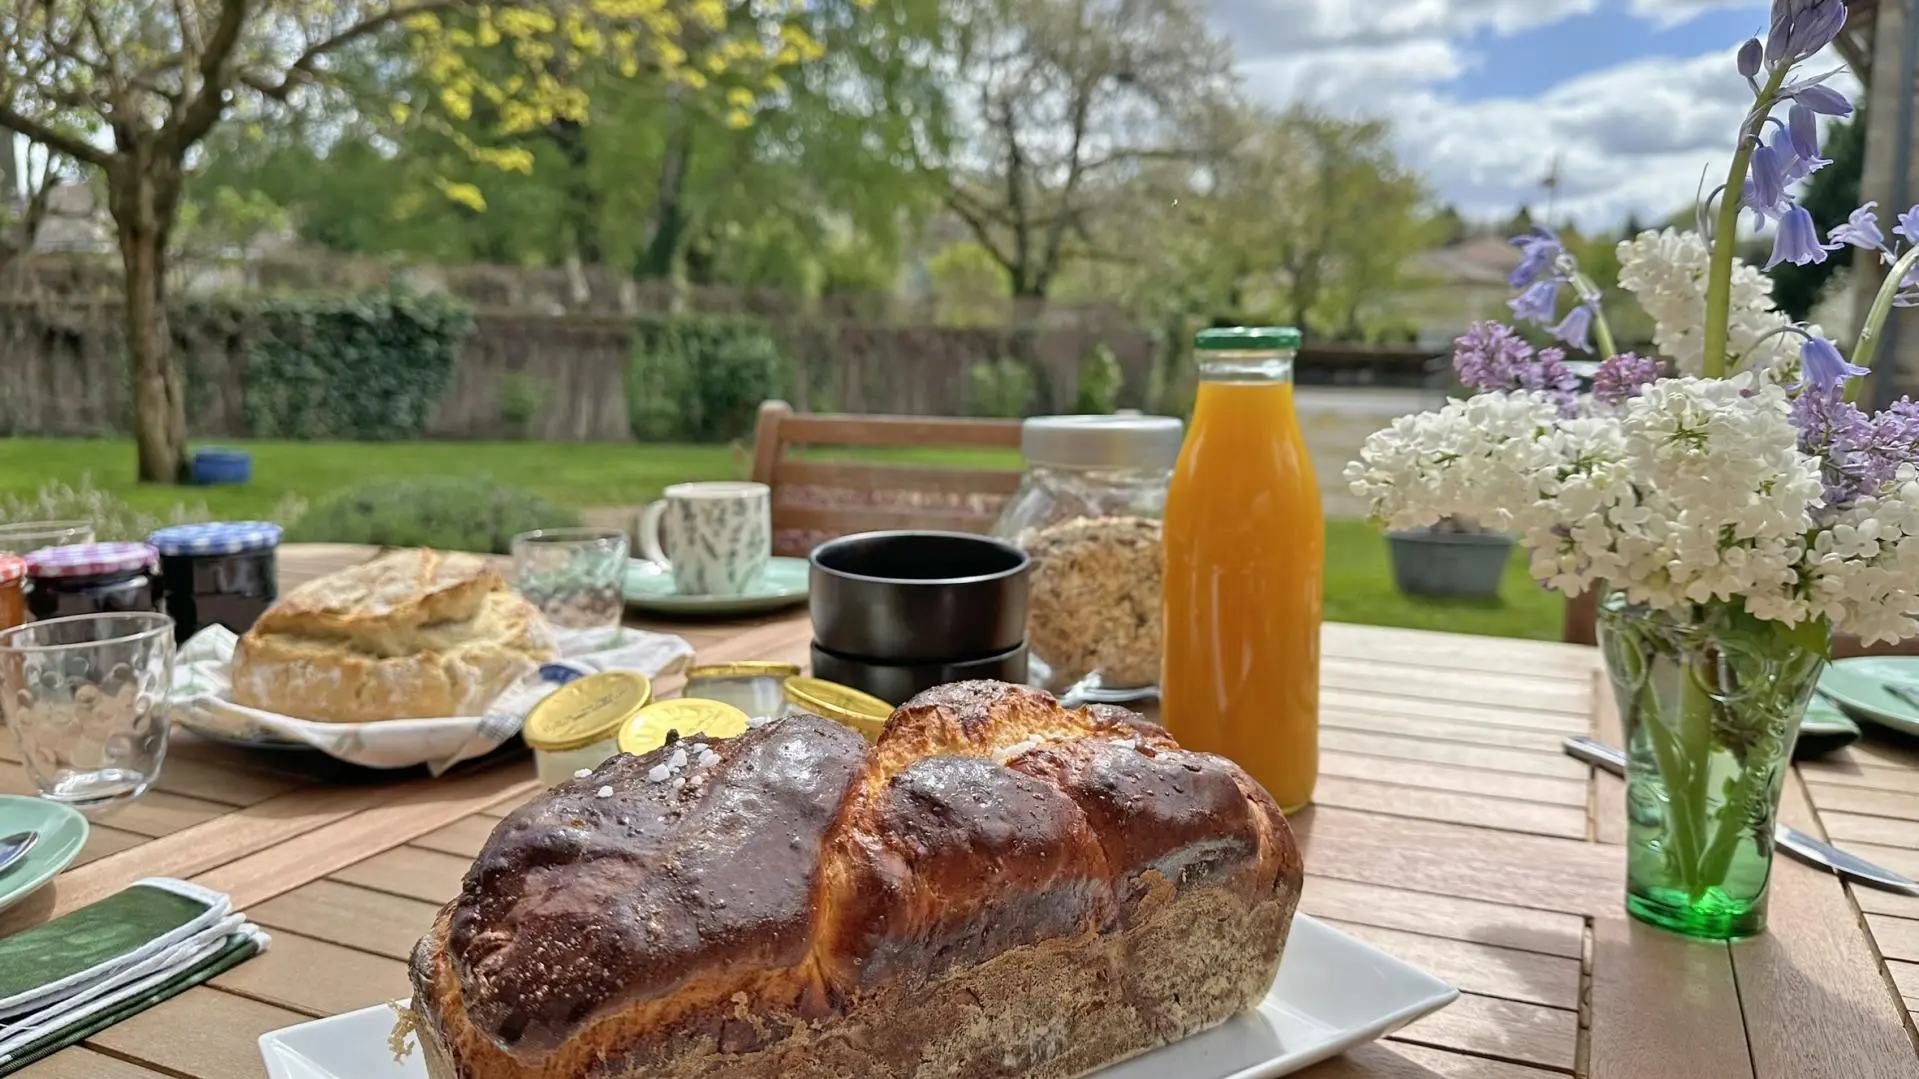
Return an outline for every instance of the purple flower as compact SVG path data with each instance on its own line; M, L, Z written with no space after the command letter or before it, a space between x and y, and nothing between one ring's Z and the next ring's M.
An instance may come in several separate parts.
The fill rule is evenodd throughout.
M1919 206L1915 206L1907 211L1898 215L1898 223L1893 230L1894 234L1912 242L1919 242Z
M1764 57L1764 45L1758 38L1754 37L1745 42L1740 49L1737 56L1737 65L1740 74L1749 80L1755 79L1761 69Z
M1662 364L1657 359L1640 357L1630 352L1610 357L1601 363L1594 375L1593 392L1595 399L1607 404L1617 404L1637 395L1643 387L1661 376Z
M1780 97L1804 105L1815 113L1837 117L1850 116L1854 110L1852 103L1840 92L1824 85L1820 78L1789 83L1781 88Z
M1556 314L1559 286L1556 281L1549 279L1535 282L1517 297L1508 302L1516 318L1528 321L1545 322L1553 319Z
M1541 226L1535 226L1529 233L1512 238L1510 242L1522 251L1522 260L1511 276L1510 283L1513 288L1523 288L1535 282L1551 268L1564 250L1561 242L1552 231Z
M1786 212L1787 198L1785 188L1790 180L1789 171L1793 163L1792 155L1782 153L1779 145L1763 143L1752 152L1747 199L1748 206L1766 219L1778 219Z
M1578 375L1565 365L1563 349L1550 348L1537 352L1510 328L1497 322L1488 321L1474 325L1455 342L1454 365L1462 383L1481 392L1503 392L1515 390L1541 391L1550 395L1564 415L1571 416L1577 412Z
M1497 322L1487 321L1473 326L1455 342L1454 367L1462 383L1483 392L1498 392L1512 389L1518 382L1517 369L1534 361L1534 348L1509 328Z
M1800 449L1821 459L1825 506L1821 518L1828 520L1863 497L1881 495L1903 465L1919 460L1919 405L1908 398L1894 403L1888 409L1870 418L1844 398L1843 391L1836 386L1829 390L1803 392L1792 401L1792 420L1800 432Z
M1816 114L1803 104L1795 103L1789 111L1788 133L1793 151L1807 175L1829 165L1831 161L1820 157L1818 122Z
M1765 56L1766 61L1773 66L1795 63L1818 52L1835 40L1845 23L1847 13L1843 0L1774 0Z
M1574 306L1560 322L1548 331L1557 339L1569 346L1585 352L1593 351L1590 336L1595 312L1590 305L1583 303Z
M1810 386L1813 392L1827 393L1850 379L1867 374L1867 369L1848 362L1832 342L1817 336L1809 336L1801 348L1802 386Z
M1876 202L1868 202L1851 213L1847 223L1834 228L1829 236L1832 245L1838 246L1847 245L1869 250L1885 250L1885 238L1876 218Z
M1781 217L1771 257L1764 268L1769 271L1784 261L1797 265L1805 265L1809 263L1823 263L1828 258L1828 249L1820 243L1815 223L1805 207L1793 206Z

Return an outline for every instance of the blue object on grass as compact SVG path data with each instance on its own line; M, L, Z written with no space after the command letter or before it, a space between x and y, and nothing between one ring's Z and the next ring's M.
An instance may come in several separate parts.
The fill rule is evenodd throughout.
M251 476L251 458L249 452L233 449L203 449L195 452L193 457L192 480L195 485L235 485L249 483Z

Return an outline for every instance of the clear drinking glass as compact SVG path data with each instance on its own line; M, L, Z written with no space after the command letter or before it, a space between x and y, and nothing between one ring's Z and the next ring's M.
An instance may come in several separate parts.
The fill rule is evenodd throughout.
M513 537L511 548L515 562L518 591L538 608L564 639L591 648L608 642L616 635L624 609L622 581L629 556L627 535L613 530L582 528L537 530Z
M26 770L46 799L83 807L108 805L139 797L157 777L164 761L169 725L165 700L171 684L174 648L172 619L158 613L89 614L36 622L0 633L0 706L19 744Z
M34 521L0 524L0 552L23 555L46 547L94 543L95 535L92 523L84 521Z

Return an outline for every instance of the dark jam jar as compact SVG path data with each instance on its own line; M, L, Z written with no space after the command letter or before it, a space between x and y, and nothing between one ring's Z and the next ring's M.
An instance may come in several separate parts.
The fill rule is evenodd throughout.
M35 620L90 614L160 611L160 582L155 572L157 553L146 543L116 542L49 547L31 552L25 557L28 579L26 605Z
M276 558L282 532L279 526L264 522L218 522L175 526L156 531L148 538L159 554L167 611L176 623L176 641L182 644L205 627L218 624L238 635L247 632L277 597Z

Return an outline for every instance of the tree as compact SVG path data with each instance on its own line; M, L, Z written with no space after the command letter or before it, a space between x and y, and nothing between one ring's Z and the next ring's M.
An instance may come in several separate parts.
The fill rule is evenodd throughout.
M943 162L950 178L945 202L1009 274L1014 297L1044 299L1070 254L1069 242L1087 240L1098 228L1099 209L1115 205L1109 195L1153 160L1195 160L1201 153L1178 123L1201 100L1231 96L1230 50L1207 29L1205 8L1194 0L969 0L953 8L956 46L951 77L967 134Z
M126 3L115 0L0 0L0 124L103 174L124 272L125 328L133 382L139 475L144 480L174 482L184 473L187 430L183 378L171 348L166 305L166 264L191 162L200 143L234 110L258 112L332 85L337 54L402 33L412 58L437 89L422 109L394 102L396 121L415 113L457 121L472 116L477 102L494 111L502 134L583 116L588 100L575 83L580 71L599 61L634 70L647 58L671 75L692 74L675 36L716 24L725 10L712 0L568 0L484 5L465 0L175 0L171 3ZM527 154L473 143L472 155L500 167L530 168ZM502 48L516 61L509 71L486 62Z
M67 173L67 168L59 155L18 136L16 132L0 127L0 271L4 271L14 260L32 251L49 211L53 191Z

